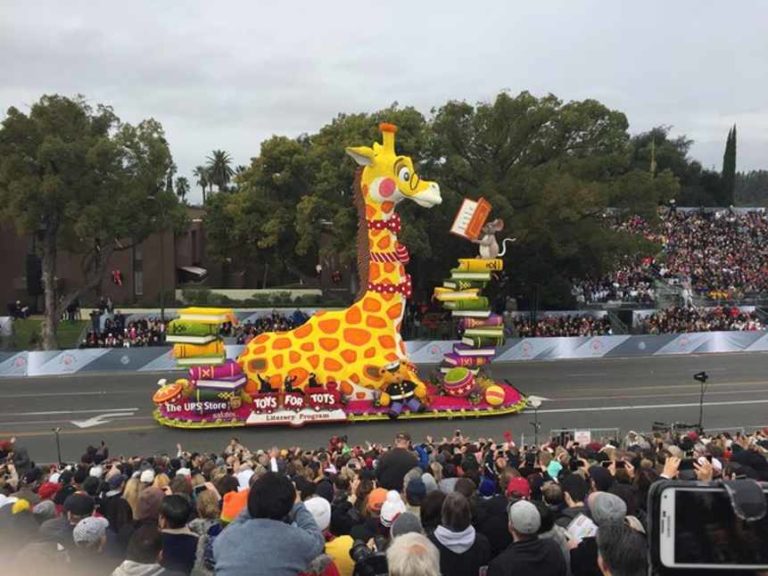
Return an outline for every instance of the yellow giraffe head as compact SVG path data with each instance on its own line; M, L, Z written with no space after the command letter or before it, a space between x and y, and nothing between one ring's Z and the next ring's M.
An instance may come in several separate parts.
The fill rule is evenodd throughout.
M395 149L395 135L398 129L395 125L383 123L379 127L382 134L382 144L374 143L372 147L363 146L346 148L347 153L363 168L361 179L361 187L366 205L374 208L378 216L391 214L396 204L405 199L412 200L422 207L430 208L442 202L439 184L421 179L415 171L411 158L397 155Z

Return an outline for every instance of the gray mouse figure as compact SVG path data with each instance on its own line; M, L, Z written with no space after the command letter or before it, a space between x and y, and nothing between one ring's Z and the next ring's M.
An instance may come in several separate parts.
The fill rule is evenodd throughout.
M505 238L502 242L502 247L501 252L499 244L496 238L496 234L504 229L504 223L502 219L498 218L488 222L482 227L481 237L477 240L473 241L479 245L479 257L482 259L494 259L504 257L507 248L505 243L509 242L512 243L516 241L516 238Z

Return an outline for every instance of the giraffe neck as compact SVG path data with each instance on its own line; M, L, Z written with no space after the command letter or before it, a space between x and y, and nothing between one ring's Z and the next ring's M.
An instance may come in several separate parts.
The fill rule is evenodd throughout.
M399 285L406 281L405 265L396 258L398 243L398 237L396 232L389 228L378 229L368 227L368 245L371 256L368 265L368 283ZM389 221L394 215L394 204L390 207L370 203L366 208L367 221Z

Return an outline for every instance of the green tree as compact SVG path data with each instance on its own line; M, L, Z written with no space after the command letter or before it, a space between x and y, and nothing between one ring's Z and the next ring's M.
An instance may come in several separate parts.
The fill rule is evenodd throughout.
M214 150L211 156L207 157L208 181L210 185L215 184L220 192L226 191L228 185L235 172L231 166L232 160L229 154L222 150Z
M190 186L189 182L187 178L182 176L176 179L175 188L175 192L181 202L184 203L186 202L186 198L190 190Z
M723 206L729 206L734 204L735 192L736 166L736 156L737 152L736 135L736 126L734 125L728 133L724 154L722 172L722 188L723 194L721 200Z
M2 216L15 222L21 232L37 235L42 261L45 308L42 336L44 349L55 349L58 320L69 304L100 285L112 253L130 248L161 227L156 214L159 205L155 198L167 196L166 177L172 161L161 125L153 120L146 120L135 126L121 123L110 107L99 105L92 108L83 97L71 98L52 95L42 97L26 115L14 107L9 109L0 129L0 209ZM66 251L81 256L84 284L62 292L56 282L58 253ZM171 223L184 220L174 195L170 193L171 201L165 208Z
M768 170L757 170L744 173L737 173L735 180L735 203L740 206L764 206L768 205Z
M202 193L202 197L203 205L206 206L206 191L208 186L211 185L209 172L207 168L203 166L198 166L194 169L193 174L196 179L196 184L201 187Z

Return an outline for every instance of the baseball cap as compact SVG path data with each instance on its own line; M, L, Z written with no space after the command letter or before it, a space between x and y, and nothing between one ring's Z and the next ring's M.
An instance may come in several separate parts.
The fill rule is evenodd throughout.
M385 501L387 497L387 490L383 488L375 488L368 496L367 503L367 507L369 511L376 512L380 512Z
M589 508L594 522L599 526L606 522L623 520L626 515L627 510L626 503L619 497L613 494L605 492L594 492L588 499Z
M305 501L304 505L312 515L319 529L323 531L329 527L331 519L331 506L327 499L320 496L314 496Z
M145 469L147 470L142 471L139 478L140 482L150 484L154 481L155 477L154 470L150 469Z
M92 514L94 510L95 504L93 498L83 493L74 493L67 497L63 505L65 511L71 513L76 516L84 517Z
M72 535L76 545L85 546L97 544L104 536L109 523L105 518L101 517L90 516L80 520L74 528Z
M423 533L423 527L420 518L414 514L409 512L405 512L398 515L395 519L390 529L390 536L393 538L408 533Z
M381 524L385 527L390 527L399 514L401 514L407 510L404 502L403 502L399 492L391 490L386 494L386 499L381 508L380 515Z
M123 482L127 480L126 476L122 474L118 474L111 477L108 482L110 490L115 490L119 489Z
M539 530L541 523L541 517L535 505L525 500L520 500L509 506L509 522L511 527L520 534L529 535L535 534Z
M506 491L507 495L518 493L520 498L529 499L531 491L529 482L525 478L519 477L512 477L508 483Z
M41 485L38 490L38 495L41 500L49 500L58 492L61 487L58 483L46 482Z
M398 432L395 437L396 440L404 440L410 442L411 440L411 435L406 432Z

